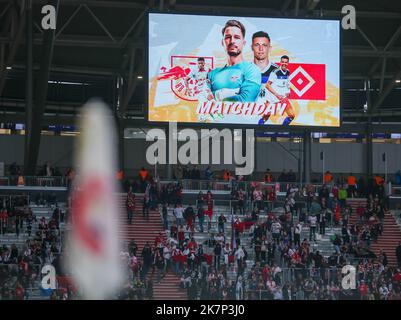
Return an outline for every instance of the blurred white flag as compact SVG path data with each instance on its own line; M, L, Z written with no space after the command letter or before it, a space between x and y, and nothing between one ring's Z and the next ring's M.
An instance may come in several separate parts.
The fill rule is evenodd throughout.
M103 299L112 298L120 287L123 280L123 270L119 256L118 224L119 210L116 199L117 187L115 175L117 168L116 133L113 116L105 104L99 101L91 101L83 107L79 126L81 133L75 162L78 174L72 201L72 228L68 244L68 270L72 275L77 286L85 299Z

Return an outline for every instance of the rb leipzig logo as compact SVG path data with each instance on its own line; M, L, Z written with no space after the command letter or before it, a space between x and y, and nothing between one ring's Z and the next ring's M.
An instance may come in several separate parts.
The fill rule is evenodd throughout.
M213 69L213 57L202 57L204 60L203 66L200 67L197 56L180 56L176 55L171 57L171 64L170 68L162 67L157 80L170 80L172 92L180 99L188 101L198 101L201 96L205 95L209 89L207 85L207 75L209 71Z

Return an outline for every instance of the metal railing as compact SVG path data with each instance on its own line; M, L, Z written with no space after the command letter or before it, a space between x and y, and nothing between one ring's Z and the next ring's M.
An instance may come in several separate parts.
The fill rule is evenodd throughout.
M67 179L62 176L23 176L24 180L24 186L29 186L50 187L67 187ZM0 177L0 186L18 186L18 180L19 176L9 176L5 177Z
M11 207L20 206L29 205L30 201L30 196L28 195L17 195L13 194L15 195L0 195L0 208L2 208L5 204L5 206L9 205Z
M171 183L175 184L179 182L184 190L194 190L198 191L201 190L206 191L210 190L219 191L231 191L231 187L230 182L225 181L211 180L202 180L186 179L185 179L177 181L175 180L164 180L159 182L159 186L166 185Z
M401 198L401 186L400 186L394 185L396 186L392 186L391 191L391 197L396 198Z
M180 180L164 180L158 181L159 190L163 185L180 183L184 191L222 191L229 192L241 189L248 194L256 188L260 189L263 192L273 190L280 196L285 195L287 191L291 186L295 186L306 197L305 190L311 190L316 196L323 184L319 183L299 184L299 182L272 182L268 183L263 181L240 181L234 180L230 181L220 180L207 180L184 179ZM67 187L69 180L63 176L23 176L24 180L24 186L47 187ZM18 186L18 180L19 176L4 176L0 178L0 186ZM401 185L391 185L391 195L396 198L401 197ZM329 192L331 192L332 184L328 184Z

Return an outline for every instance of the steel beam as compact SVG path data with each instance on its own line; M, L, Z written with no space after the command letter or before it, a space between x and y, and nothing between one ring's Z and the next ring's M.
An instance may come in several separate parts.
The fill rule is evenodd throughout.
M25 138L24 161L25 168L28 164L28 157L29 141L32 123L33 107L33 27L32 4L32 0L27 0L26 25L26 84L26 109L25 132Z
M34 175L38 157L41 137L41 127L46 104L48 87L48 81L50 72L50 68L53 55L55 32L55 30L50 29L45 31L44 32L43 48L41 56L41 62L35 93L36 91L36 96L33 114L32 113L31 131L28 138L29 142L28 148L27 163L25 174ZM47 3L52 5L56 8L56 12L58 12L59 0L52 0Z
M372 131L372 125L369 121L366 125L366 129L365 133L366 141L365 147L366 151L365 155L366 163L366 171L365 169L367 181L369 181L373 176L373 152Z
M383 58L382 67L382 69L380 79L380 83L379 90L381 94L383 90L384 79L386 68L386 58Z
M383 57L390 58L401 58L401 50L398 48L391 51L385 51L380 48L376 48L379 50L375 51L374 51L370 49L366 49L366 47L362 47L348 46L344 45L342 50L342 54L345 56L350 57L378 57L385 58Z
M122 9L142 9L146 6L141 3L133 1L118 1L86 0L62 0L59 6L77 6L81 4L87 5L91 7L117 8ZM35 0L35 5L44 5L48 4L48 0ZM10 0L0 0L0 3L4 3Z
M303 155L304 163L304 171L303 169L304 175L304 180L305 184L310 183L311 173L311 133L308 129L304 131L303 140L303 145L304 157Z
M233 12L238 12L252 15L259 14L264 15L268 13L275 15L279 15L288 8L292 0L286 0L280 10L251 7L216 6L204 5L188 5L176 3L175 8L178 11L182 10L186 11L201 12L210 12L211 10L215 10L228 13ZM60 6L77 6L81 4L85 4L91 7L117 8L124 9L145 9L146 5L142 3L133 1L89 0L62 0ZM389 19L395 19L393 20L401 19L401 13L390 11L386 12L372 11L358 11L358 19L372 18ZM324 17L342 17L341 10L315 10L312 12L316 15L320 15L321 12ZM35 4L42 5L46 4L47 0L35 0ZM8 3L10 0L0 0L0 3ZM153 0L148 2L155 2Z
M388 95L392 90L395 85L396 82L395 81L401 78L401 68L397 73L390 81L381 93L375 102L371 110L371 113L375 112L375 111L383 102Z
M61 35L54 41L54 45L58 47L84 47L103 48L107 48L120 49L125 47L125 43L124 45L118 37L115 38L116 42L111 41L108 37L88 36ZM143 48L145 47L144 37L143 41L137 40L138 41L130 44L132 47ZM34 35L34 45L42 45L42 35ZM10 44L12 41L7 37L0 37L0 44Z
M314 10L318 4L319 4L320 0L308 0L306 8L308 10Z
M73 19L78 13L82 7L82 5L79 5L67 20L64 24L58 31L55 37L56 40L63 31L70 23Z
M108 36L112 41L114 43L116 43L117 42L110 32L104 25L100 20L89 7L85 4L82 4L92 17L102 29Z
M10 7L12 3L10 0L9 0L7 4L0 14L0 19L2 18Z
M120 45L124 45L125 41L129 35L136 26L142 19L144 16L146 12L146 9L142 11L142 12L139 16L134 22L124 36L119 42Z
M392 48L392 46L396 40L397 40L401 33L401 24L396 31L392 36L388 42L384 49L384 51L387 51L391 46Z
M285 1L282 6L280 10L281 12L285 12L288 8L290 5L292 1L293 0L285 0Z
M299 12L300 0L296 0L295 5L295 11L294 16L298 16Z
M327 132L331 133L338 132L344 133L345 132L366 133L366 123L360 123L343 121L341 127L318 127L311 129L310 127L311 132ZM78 118L77 115L72 114L54 115L56 114L45 113L43 117L42 125L75 125ZM146 128L161 127L165 128L166 124L155 124L150 125L145 122L145 119L142 115L134 118L125 118L121 120L124 125L124 128L130 128L141 127ZM392 133L400 131L400 126L398 122L390 122L380 123L372 120L372 133ZM2 121L9 123L23 123L26 117L25 112L18 113L2 112L0 114ZM262 128L256 128L255 131L268 131L287 132L289 131L299 133L303 133L306 128L298 127L290 127L292 128L277 126L264 127ZM180 128L188 127L187 123L177 126ZM239 128L239 125L232 125L226 127L235 128ZM21 102L22 109L25 105L25 102ZM0 102L1 107L4 103ZM79 108L80 104L75 106Z
M9 71L7 67L12 66L19 46L24 33L25 25L26 21L26 13L25 8L22 9L24 9L22 13L19 18L20 19L18 27L17 31L16 29L15 37L12 42L11 45L5 64L3 64L3 68L1 69L0 70L0 97L2 96L2 92L4 88L7 76L8 76Z
M369 44L374 50L374 51L378 51L377 47L376 47L370 39L362 30L358 24L356 27L356 28L358 31L362 36Z

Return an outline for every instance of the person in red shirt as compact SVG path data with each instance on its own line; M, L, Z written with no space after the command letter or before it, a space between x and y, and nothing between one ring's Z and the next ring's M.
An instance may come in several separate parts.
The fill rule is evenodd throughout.
M160 233L156 236L154 243L154 245L156 248L160 245L159 244L163 242L163 236L162 232L158 232Z
M6 209L2 209L4 210L0 211L0 233L5 234L7 226L8 214Z
M363 279L361 282L360 288L359 286L359 291L361 299L361 300L365 300L366 298L366 296L368 292L368 287L365 283Z
M359 218L359 222L362 222L363 218L365 214L365 208L362 206L358 206L356 211Z
M206 201L208 209L207 208L206 214L207 214L209 218L208 225L208 232L210 232L211 227L211 223L213 215L213 196L211 192L209 190L206 195Z
M271 189L268 194L268 207L269 211L272 211L274 202L276 201L276 194L274 189Z
M395 283L401 284L401 274L400 269L397 269L396 273L393 276L392 281Z
M213 195L210 190L209 190L206 195L206 201L208 206L208 210L210 208L213 208Z
M348 191L348 196L349 198L353 197L352 198L356 196L356 180L355 175L354 177L352 173L351 172L347 179L348 188L347 193Z
M185 231L183 226L179 226L178 231L178 240L180 245L182 245L183 241L184 243L185 237Z
M265 183L269 183L273 182L272 174L270 173L270 169L266 169L266 171L264 175L264 181Z
M172 251L172 255L173 267L174 273L178 274L180 269L180 263L182 254L181 250L177 248L174 246Z
M376 175L374 179L375 180L375 184L378 186L379 186L383 185L384 181L384 180L380 175Z
M270 269L268 264L265 264L264 268L263 266L262 274L263 282L266 283L270 278Z
M177 225L174 223L173 223L170 229L170 234L171 238L176 239L177 239L177 231L178 233Z
M24 288L23 288L19 282L16 283L15 292L15 299L18 300L24 300L25 292Z
M145 192L146 186L146 182L149 178L149 174L147 170L146 170L143 166L139 172L139 176L141 187L142 192Z
M188 249L189 247L190 252L195 254L198 248L198 244L197 243L194 239L195 238L191 238L191 240L188 244Z
M228 170L224 170L223 177L224 181L229 181L231 176L230 172Z

